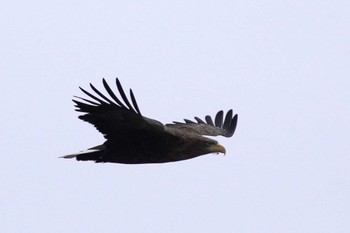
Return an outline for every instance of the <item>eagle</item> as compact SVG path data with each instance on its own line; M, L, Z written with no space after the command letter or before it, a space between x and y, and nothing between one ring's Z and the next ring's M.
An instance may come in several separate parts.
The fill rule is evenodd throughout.
M75 110L84 114L77 117L95 126L98 131L102 133L106 141L102 144L77 153L65 155L61 157L68 159L75 158L79 161L94 161L98 163L144 164L151 163L164 163L185 160L211 153L222 153L226 154L226 149L215 140L204 136L219 136L230 137L234 134L237 125L238 115L233 115L232 109L227 112L225 116L222 110L217 113L214 120L209 116L204 117L205 121L197 117L194 117L195 121L186 119L182 122L175 121L168 124L163 124L156 120L143 116L139 108L133 91L130 88L130 98L128 98L118 78L116 78L116 86L120 97L118 98L106 81L102 79L103 85L109 97L99 91L95 86L90 83L90 86L93 92L89 92L84 89L79 87L82 92L87 95L90 99L74 96Z

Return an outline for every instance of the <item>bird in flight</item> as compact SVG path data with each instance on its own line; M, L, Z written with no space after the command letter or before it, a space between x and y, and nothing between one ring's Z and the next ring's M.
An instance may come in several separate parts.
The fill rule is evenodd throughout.
M184 123L175 121L165 125L156 120L145 117L141 113L132 90L130 88L130 101L125 93L120 82L117 77L116 86L121 97L118 98L104 78L103 85L109 95L108 97L90 84L93 94L80 87L81 91L89 97L90 99L75 96L74 100L76 111L84 113L78 118L95 126L98 131L102 133L106 140L102 145L99 145L77 153L67 155L60 157L68 159L75 158L80 161L88 161L130 164L163 163L185 160L211 153L226 153L225 148L216 141L202 135L231 137L234 133L237 125L238 115L233 115L232 109L227 112L225 116L222 110L217 113L214 120L209 116L205 116L205 121L197 117L194 117L195 121L184 119Z

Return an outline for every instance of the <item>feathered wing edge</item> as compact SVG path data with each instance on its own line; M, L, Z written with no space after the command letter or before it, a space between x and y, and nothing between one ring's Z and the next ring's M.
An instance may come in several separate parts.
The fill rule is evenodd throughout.
M126 95L118 78L116 78L116 85L121 97L123 101L120 100L114 93L104 78L103 79L103 84L106 90L110 97L110 98L107 97L98 90L90 83L91 88L99 97L92 94L80 87L81 91L94 100L90 100L80 97L76 96L74 97L83 101L73 100L74 104L75 102L76 111L88 113L93 113L101 110L101 107L106 107L113 106L121 108L127 110L129 110L142 116L141 112L139 108L132 90L130 88L130 94L132 105L129 101Z
M75 104L76 111L88 113L88 115L96 113L99 114L105 111L109 111L113 107L125 110L138 115L142 117L141 111L140 111L134 95L130 88L130 92L131 104L127 97L118 78L116 78L116 85L122 100L122 101L116 96L104 78L103 79L103 84L110 98L107 97L99 91L90 83L91 88L98 96L92 94L80 87L79 87L83 92L93 100L89 100L81 97L76 96L74 97L83 101L76 100L72 99ZM171 124L166 124L167 127L180 129L185 131L202 135L215 136L219 135L227 137L231 137L234 133L236 129L238 118L237 114L233 116L233 112L231 108L227 113L224 120L224 113L222 110L217 113L214 120L209 115L205 116L205 121L197 117L193 117L197 122L191 121L193 120L184 119L185 123L175 121ZM94 123L94 122L87 119L87 115L83 115L78 118ZM155 121L147 118L149 122Z
M213 122L212 117L208 115L205 117L205 121L197 117L193 117L197 122L191 121L193 120L184 119L185 122L180 122L174 121L173 124L166 124L167 127L182 129L182 130L202 135L215 136L222 135L220 136L230 137L233 135L237 126L238 116L236 113L233 117L233 112L231 108L227 113L224 120L224 113L222 110L217 113Z

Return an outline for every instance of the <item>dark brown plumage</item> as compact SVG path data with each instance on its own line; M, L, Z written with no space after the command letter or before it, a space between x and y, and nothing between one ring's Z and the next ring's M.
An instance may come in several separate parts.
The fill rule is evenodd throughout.
M186 119L182 122L175 122L164 125L158 121L142 116L134 95L130 88L130 92L131 104L128 99L118 79L116 79L116 86L122 99L118 98L103 78L103 84L109 96L107 97L90 84L91 89L97 94L95 96L82 88L80 88L91 100L79 97L73 100L76 105L76 111L85 113L78 118L94 125L106 138L106 142L103 144L78 153L63 156L63 158L75 158L82 161L91 160L97 162L109 162L129 164L158 163L163 163L190 159L202 155L210 153L226 153L225 148L212 139L203 136L201 135L230 137L234 134L237 124L238 116L233 114L232 110L228 111L225 117L223 111L219 111L214 120L209 116L205 116L205 121L195 116L196 122Z

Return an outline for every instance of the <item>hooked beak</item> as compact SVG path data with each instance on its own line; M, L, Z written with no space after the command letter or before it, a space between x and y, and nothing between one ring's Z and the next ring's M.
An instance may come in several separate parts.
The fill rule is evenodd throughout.
M222 145L218 144L216 145L217 149L217 152L220 152L224 154L225 155L226 154L226 150Z

